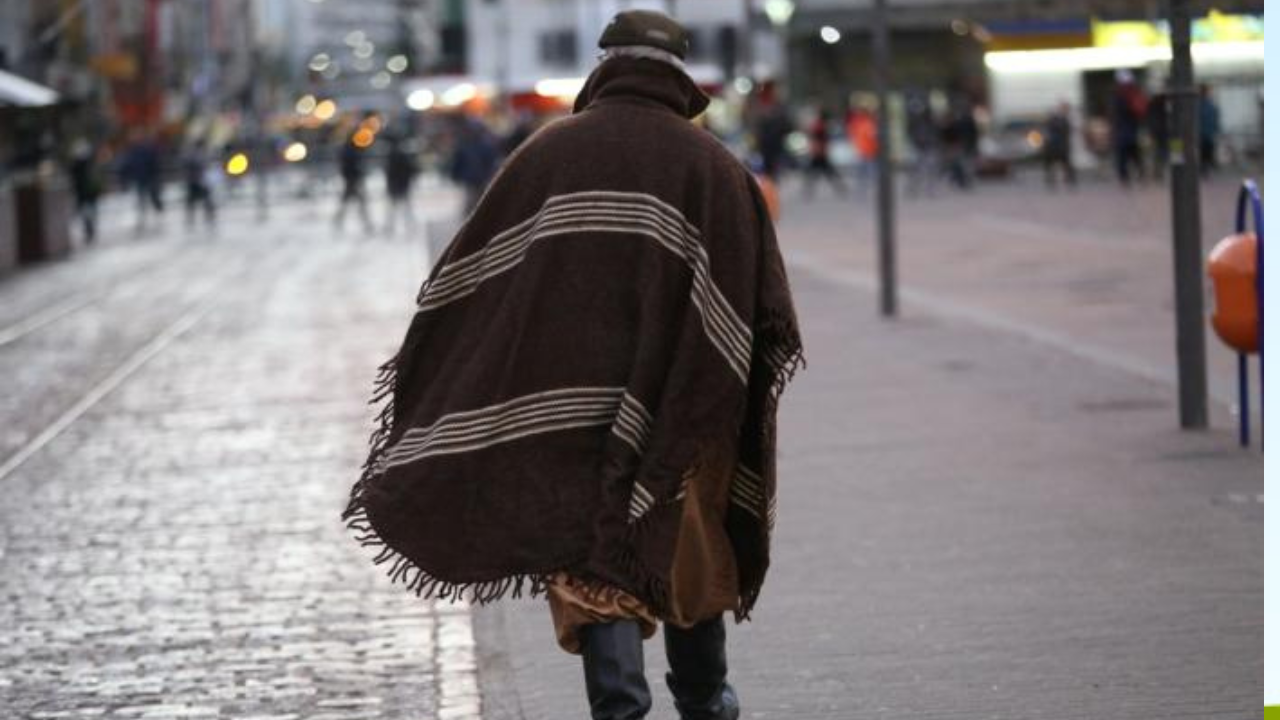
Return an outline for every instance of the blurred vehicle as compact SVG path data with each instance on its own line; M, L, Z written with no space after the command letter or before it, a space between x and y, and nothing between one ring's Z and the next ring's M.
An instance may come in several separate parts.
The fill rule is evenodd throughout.
M1019 166L1037 164L1041 161L1041 154L1045 139L1044 128L1044 120L1039 118L1033 119L1025 118L1008 121L990 130L979 140L979 155L976 171L979 176L988 177L1003 177Z

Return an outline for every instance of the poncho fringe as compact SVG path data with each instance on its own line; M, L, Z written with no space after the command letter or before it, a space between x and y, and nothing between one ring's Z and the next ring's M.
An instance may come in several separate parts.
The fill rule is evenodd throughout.
M376 417L377 427L370 436L370 452L362 468L361 478L353 487L350 499L342 518L360 546L378 550L372 562L377 566L391 563L386 576L421 599L434 599L456 602L464 600L482 605L506 598L519 599L527 593L530 598L545 594L554 570L539 574L521 573L492 581L473 583L453 583L433 576L387 544L368 521L364 492L376 466L385 453L394 421L397 354L379 367L369 405L383 404ZM786 359L770 383L766 413L773 414L787 385L806 364L794 319L778 315L768 318L761 333L783 342L793 339L782 351ZM658 609L666 608L669 601L669 580L648 570L636 555L629 542L620 546L614 559L631 573L645 578L646 594ZM747 586L740 595L734 618L740 622L748 620L762 588L762 582ZM650 513L632 526L632 533L641 534L655 515ZM583 579L589 588L592 583L591 579ZM762 513L768 512L767 507L760 507ZM774 442L772 435L766 442Z

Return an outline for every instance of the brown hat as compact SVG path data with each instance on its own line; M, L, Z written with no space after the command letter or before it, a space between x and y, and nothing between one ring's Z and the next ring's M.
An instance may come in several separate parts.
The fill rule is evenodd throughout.
M673 54L683 60L688 52L690 43L689 34L678 22L659 12L640 10L633 10L618 13L604 30L598 42L600 49L621 46L644 46L656 48Z

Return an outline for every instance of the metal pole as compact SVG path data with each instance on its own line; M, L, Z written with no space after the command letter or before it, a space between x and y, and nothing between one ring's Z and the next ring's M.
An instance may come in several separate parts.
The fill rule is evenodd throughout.
M881 314L887 318L896 317L898 304L897 290L895 196L892 142L889 113L889 79L891 64L889 37L887 0L875 0L872 42L875 84L878 109L877 114L878 155L877 160L878 182L878 237L880 300Z
M1244 185L1249 195L1254 219L1254 228L1257 239L1256 250L1256 287L1258 314L1259 392L1259 433L1261 437L1264 420L1264 311L1264 230L1263 204L1256 183L1252 180L1247 180Z
M1238 353L1238 392L1240 417L1239 428L1239 442L1242 447L1247 447L1250 443L1249 379L1248 356L1243 353Z
M1198 144L1198 99L1190 50L1190 17L1188 0L1169 0L1172 54L1171 85L1173 131L1170 150L1172 217L1173 225L1175 292L1177 319L1177 346L1180 422L1184 429L1206 428L1208 424L1206 362L1203 296L1203 257L1201 247L1201 231Z

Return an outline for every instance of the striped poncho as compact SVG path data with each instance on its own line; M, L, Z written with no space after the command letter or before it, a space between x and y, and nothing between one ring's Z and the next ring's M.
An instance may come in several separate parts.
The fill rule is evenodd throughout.
M785 272L763 201L751 176L714 138L687 121L705 109L707 98L677 69L651 60L618 58L602 62L579 97L574 115L539 132L508 160L419 293L417 311L399 353L383 367L376 401L385 403L369 457L344 517L393 578L421 596L485 601L539 591L559 571L633 593L661 615L668 606L670 573L688 479L712 450L738 457L725 522L738 566L740 617L749 613L767 571L775 499L775 416L778 396L800 359L800 339Z

